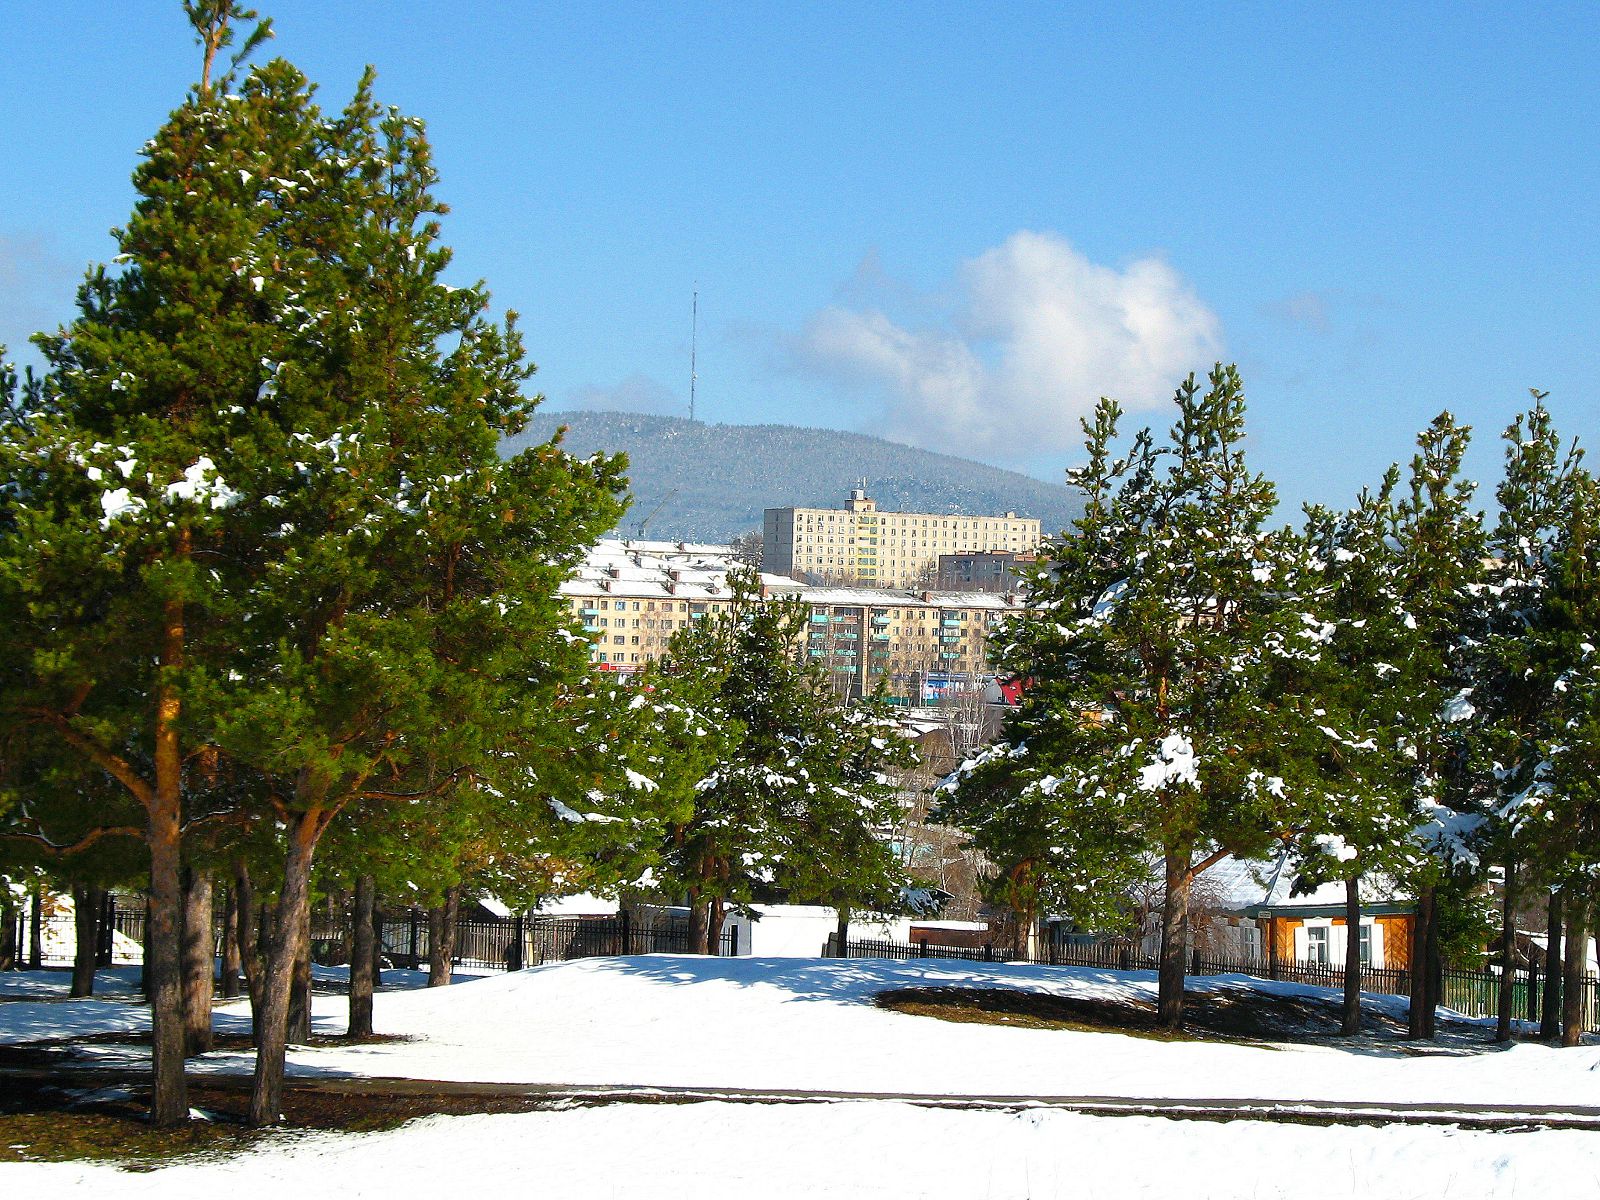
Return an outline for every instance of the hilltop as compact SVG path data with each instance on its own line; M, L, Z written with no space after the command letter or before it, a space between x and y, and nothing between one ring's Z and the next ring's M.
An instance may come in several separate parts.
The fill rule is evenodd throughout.
M1065 487L966 459L928 451L857 433L791 426L705 424L671 417L619 412L573 411L538 414L527 432L508 444L509 449L547 439L559 425L569 426L565 447L580 456L603 450L628 453L634 502L621 527L625 535L638 536L637 522L648 518L647 537L721 543L761 525L763 508L793 506L838 507L864 477L869 493L883 510L978 514L1012 512L1041 519L1046 533L1062 529L1082 510L1076 495Z

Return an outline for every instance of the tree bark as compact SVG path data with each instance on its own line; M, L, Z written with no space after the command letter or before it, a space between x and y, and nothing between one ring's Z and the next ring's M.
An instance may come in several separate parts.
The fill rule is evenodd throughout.
M295 964L306 928L305 918L309 910L311 866L322 827L321 814L315 810L294 815L289 824L284 876L268 948L256 1028L257 1051L248 1119L255 1128L280 1122L289 1005Z
M724 898L718 893L710 898L707 908L707 955L718 956L721 952L721 939L726 910Z
M215 951L213 920L213 887L211 871L187 868L184 873L182 962L186 1053L191 1056L209 1052L213 1048L212 1001L214 991Z
M446 986L451 982L461 891L459 884L447 889L443 905L429 910L429 987Z
M1351 876L1345 880L1346 895L1345 900L1346 939L1344 971L1341 1036L1353 1037L1361 1032L1361 990L1362 964L1360 959L1361 931L1361 908L1359 888L1359 876Z
M19 936L18 931L19 911L12 894L8 888L0 889L0 971L8 971L17 968L19 953Z
M241 956L240 949L238 889L234 886L224 886L223 891L223 931L221 954L221 995L230 999L238 997L240 993L240 982Z
M103 903L104 889L76 885L73 889L75 943L73 973L69 996L74 997L89 997L93 991L99 941L99 913Z
M376 948L374 921L375 897L375 879L369 875L361 875L356 879L352 909L352 949L350 962L348 1038L369 1037L373 1032L372 1020Z
M41 882L35 881L31 893L28 964L30 970L41 970L43 954L42 947L43 903Z
M1511 1040L1516 971L1515 962L1515 909L1517 881L1517 865L1514 858L1509 857L1505 867L1500 944L1501 972L1497 997L1497 1020L1495 1041L1506 1042Z
M1191 855L1188 847L1166 850L1164 857L1165 883L1158 979L1158 1016L1161 1027L1170 1031L1180 1030L1183 1020L1184 986L1187 971L1187 940L1188 908L1192 877L1190 873Z
M702 900L699 890L691 889L688 896L689 924L689 953L703 955L708 953L707 942L707 933L709 926L709 906Z
M1436 1037L1437 1008L1442 1002L1442 976L1443 966L1439 936L1440 928L1438 893L1436 888L1430 890L1425 946L1427 991L1423 1016L1425 1038L1430 1040Z
M262 949L266 928L256 904L254 887L247 867L242 861L235 865L234 890L236 897L236 935L240 953L240 964L246 992L250 1000L252 1041L258 1043L265 973Z
M837 910L837 920L835 938L835 944L836 958L848 958L848 942L851 913L847 908L840 906Z
M1427 1029L1427 1008L1430 989L1427 947L1429 918L1434 890L1428 886L1419 891L1413 918L1409 949L1410 969L1407 1037L1413 1039L1423 1039L1429 1036Z
M1563 903L1560 892L1553 892L1548 896L1545 959L1546 972L1539 1035L1542 1040L1553 1041L1560 1037L1562 984Z
M1575 893L1568 897L1565 907L1566 925L1565 953L1562 962L1563 990L1561 1016L1561 1045L1567 1048L1580 1045L1584 1027L1589 933L1587 896Z
M311 1035L312 982L310 952L310 905L308 900L300 918L302 927L296 955L294 960L289 1012L286 1029L286 1038L289 1043L303 1045L309 1043Z

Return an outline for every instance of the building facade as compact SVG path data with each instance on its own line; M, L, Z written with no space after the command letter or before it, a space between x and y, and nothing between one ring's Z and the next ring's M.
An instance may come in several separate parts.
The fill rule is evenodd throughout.
M764 510L762 571L811 583L900 588L929 586L936 582L939 555L988 552L1033 553L1041 539L1041 522L1034 518L1020 518L1010 511L1002 516L881 512L863 489L855 489L845 509L775 508Z
M988 649L991 632L1022 603L1015 593L948 592L806 585L784 576L765 573L759 577L763 598L795 597L808 609L805 630L795 651L824 669L840 694L858 696L872 692L882 679L895 702L913 706L980 689L994 676ZM664 654L674 632L732 604L733 594L727 575L736 565L723 547L676 547L602 540L560 591L594 645L594 661L602 670L632 673Z

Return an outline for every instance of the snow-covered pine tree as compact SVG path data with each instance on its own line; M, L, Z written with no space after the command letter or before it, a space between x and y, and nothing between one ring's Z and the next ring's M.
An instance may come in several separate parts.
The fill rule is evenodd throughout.
M1432 1037L1442 977L1444 909L1466 907L1479 861L1469 843L1484 819L1483 799L1470 770L1470 735L1476 710L1472 700L1471 649L1483 635L1482 585L1485 544L1481 515L1471 506L1476 485L1460 473L1471 432L1445 411L1419 434L1409 473L1409 494L1399 503L1395 534L1401 568L1400 597L1417 633L1409 666L1414 683L1411 708L1402 716L1407 752L1415 752L1418 820L1405 873L1419 900L1410 955L1411 987L1409 1030L1412 1037Z
M693 949L713 954L727 906L748 903L768 889L790 887L845 906L878 907L901 883L892 854L877 836L892 824L893 789L883 774L901 753L876 705L861 711L839 705L822 673L799 658L808 609L795 599L762 599L758 575L751 571L730 573L733 603L675 635L660 677L665 696L693 716L684 729L697 740L713 729L716 737L706 773L691 786L692 810L667 827L658 875L663 888L689 896Z
M1499 956L1503 965L1497 1038L1510 1039L1515 910L1528 887L1549 883L1537 877L1538 840L1527 802L1538 797L1549 784L1544 747L1557 740L1552 727L1559 697L1555 684L1571 664L1547 653L1557 551L1570 526L1575 481L1580 473L1581 451L1574 445L1564 451L1541 392L1533 391L1533 405L1504 431L1504 469L1496 494L1500 514L1490 537L1486 584L1487 630L1471 655L1479 743L1476 767L1494 776L1498 794L1492 818L1480 831L1481 852L1504 867Z
M1526 758L1516 778L1523 786L1504 801L1501 809L1532 872L1560 894L1550 902L1561 907L1566 927L1560 1029L1563 1045L1577 1045L1583 1031L1583 986L1600 866L1600 716L1600 542L1600 488L1587 470L1573 469L1568 482L1568 507L1558 534L1546 550L1548 582L1538 622L1530 626L1519 649L1529 682L1543 683L1538 727L1529 727L1523 747Z
M87 760L118 782L139 809L134 832L149 848L150 925L144 965L154 1018L154 1121L165 1126L187 1119L179 947L183 842L199 822L228 817L199 775L206 721L188 696L193 671L227 654L229 609L251 567L242 547L239 479L254 453L245 429L258 397L262 361L278 361L289 335L252 262L271 262L278 281L302 280L324 254L337 254L342 224L299 203L302 190L321 191L327 180L318 127L299 76L280 63L259 71L235 94L232 70L216 71L216 58L253 14L226 0L185 5L204 52L201 80L148 144L134 178L137 206L118 239L117 264L92 271L79 291L79 315L69 327L37 339L50 368L3 444L7 515L0 536L0 655L6 664L2 700L19 740ZM245 40L235 64L266 35L262 23ZM99 833L124 833L120 821Z
M1001 743L962 765L940 816L971 831L979 848L1001 868L1005 891L1025 914L1048 905L1088 923L1115 915L1131 882L1159 861L1164 883L1159 1018L1168 1029L1181 1025L1186 964L1188 895L1195 879L1227 854L1260 855L1291 820L1308 769L1303 748L1314 734L1283 681L1321 653L1323 622L1296 606L1301 556L1291 533L1269 529L1274 489L1244 463L1244 395L1236 368L1217 365L1203 390L1192 376L1176 390L1177 419L1164 446L1143 430L1124 458L1112 453L1120 409L1104 400L1086 429L1088 462L1068 477L1085 495L1085 515L1047 549L1028 612L1013 619L1003 635L1002 666L1029 685Z
M1342 1033L1350 1037L1360 1032L1361 960L1360 956L1361 890L1363 879L1392 877L1401 870L1414 816L1416 758L1405 753L1406 716L1418 703L1411 666L1417 632L1401 595L1401 565L1393 537L1398 469L1392 467L1376 492L1363 492L1351 509L1337 514L1316 507L1308 510L1305 534L1309 555L1302 600L1324 623L1325 643L1318 659L1307 667L1297 686L1324 739L1314 753L1313 800L1305 805L1291 840L1300 887L1341 879L1346 889L1346 933Z

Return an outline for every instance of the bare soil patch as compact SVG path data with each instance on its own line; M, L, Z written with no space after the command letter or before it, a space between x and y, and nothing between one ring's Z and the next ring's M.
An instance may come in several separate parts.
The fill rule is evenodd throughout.
M1009 989L932 987L897 989L880 993L875 1001L881 1008L961 1022L1000 1024L1021 1028L1111 1031L1163 1040L1227 1039L1269 1044L1321 1042L1339 1037L1340 1023L1339 1004L1317 998L1277 995L1244 987L1186 992L1184 1029L1176 1034L1159 1028L1156 1006L1148 1001L1064 996ZM1363 1014L1362 1037L1385 1039L1402 1037L1405 1027L1387 1016L1367 1010Z

